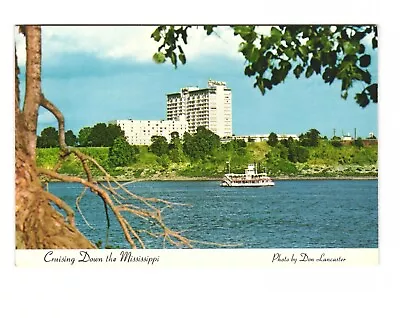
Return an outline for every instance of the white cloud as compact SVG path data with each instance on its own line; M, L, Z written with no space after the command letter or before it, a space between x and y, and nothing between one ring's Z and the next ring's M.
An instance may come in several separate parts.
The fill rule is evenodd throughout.
M101 58L128 58L136 61L145 62L151 62L153 55L157 50L161 43L156 42L150 37L156 26L44 26L42 29L42 42L43 58L45 58L68 52L81 52L92 53ZM241 40L239 36L234 36L231 28L225 26L216 28L216 33L208 36L201 25L199 28L193 26L188 32L188 46L182 46L188 59L192 60L204 56L217 55L240 59L243 58L237 50ZM25 59L25 46L23 36L16 34L16 40L19 63L24 63Z
M24 64L25 64L26 57L25 52L25 39L23 35L18 32L18 28L16 26L14 29L14 34L16 49L17 53L18 63L20 66Z
M41 124L55 124L57 121L53 114L48 111L41 108L40 109L39 113L38 122Z

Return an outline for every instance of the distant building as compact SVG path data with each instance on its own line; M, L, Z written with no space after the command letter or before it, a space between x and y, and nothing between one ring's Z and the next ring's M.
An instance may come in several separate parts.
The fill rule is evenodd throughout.
M181 138L188 129L188 122L181 117L176 120L131 120L133 119L125 120L119 120L111 121L110 123L118 125L124 132L127 140L129 144L134 145L151 145L151 136L164 136L169 143L171 139L171 132L177 132Z
M196 133L198 126L203 126L216 134L222 138L227 137L232 135L232 93L230 88L228 88L225 82L209 80L207 88L189 87L182 88L180 92L167 94L167 120L175 120L181 116L184 116L188 123L188 132L192 134Z
M343 135L341 138L342 141L347 141L345 142L353 141L354 139L350 134L349 132L347 135Z
M221 139L222 142L228 142L232 140L245 140L243 141L248 142L250 141L255 142L268 141L269 137L269 134L257 134L253 135L239 135L230 137L226 137ZM282 140L291 138L298 141L299 139L298 135L294 134L277 134L278 140Z

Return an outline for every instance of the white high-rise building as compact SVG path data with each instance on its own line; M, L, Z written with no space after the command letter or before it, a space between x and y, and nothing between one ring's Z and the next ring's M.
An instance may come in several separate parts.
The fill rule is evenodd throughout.
M177 132L181 138L185 132L188 131L188 124L186 120L182 117L175 120L119 120L111 121L110 123L118 125L124 132L127 140L129 144L134 145L151 145L151 136L164 136L169 143L171 139L171 132Z
M225 82L209 80L207 88L189 87L182 88L178 93L167 94L167 120L175 120L181 116L185 116L188 123L188 133L194 133L197 131L197 127L203 126L210 130L221 137L232 136L232 96L231 89L227 87Z

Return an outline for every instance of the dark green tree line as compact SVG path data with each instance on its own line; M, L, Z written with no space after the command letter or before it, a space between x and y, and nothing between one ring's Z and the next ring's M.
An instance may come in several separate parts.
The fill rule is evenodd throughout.
M59 137L58 130L57 130L53 127L48 127L44 129L43 129L40 135L41 136L37 136L37 147L40 148L46 148L59 147ZM72 130L69 130L65 132L65 142L67 146L76 146L77 142L77 138L74 134Z
M119 137L125 138L124 132L122 130L118 125L112 124L98 123L92 127L84 127L79 131L78 138L79 145L83 147L111 147L113 144L115 139Z

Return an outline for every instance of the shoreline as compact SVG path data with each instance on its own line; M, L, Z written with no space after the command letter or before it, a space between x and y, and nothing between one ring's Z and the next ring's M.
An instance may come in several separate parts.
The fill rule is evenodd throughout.
M161 176L157 177L139 178L128 178L121 176L114 176L114 181L125 183L130 183L152 181L194 181L221 181L223 177L193 177L175 176L163 177ZM275 181L284 181L321 180L377 180L380 178L377 176L326 176L278 176L276 177L270 177ZM93 179L96 182L107 182L106 178L102 177L98 177L94 176ZM49 180L49 182L60 182L62 181L56 180ZM76 175L78 177L85 177Z
M309 176L280 176L278 177L270 177L274 180L279 181L285 181L308 180L378 180L378 176L339 176L331 177ZM218 177L159 177L139 178L129 179L116 177L115 180L119 182L135 182L158 181L221 181L222 178ZM97 182L107 181L103 178L95 178Z

